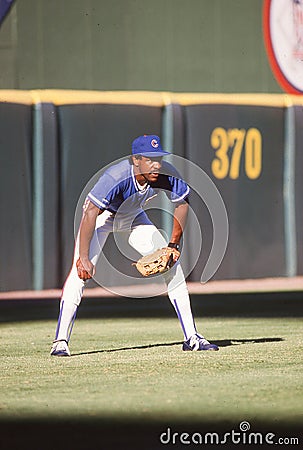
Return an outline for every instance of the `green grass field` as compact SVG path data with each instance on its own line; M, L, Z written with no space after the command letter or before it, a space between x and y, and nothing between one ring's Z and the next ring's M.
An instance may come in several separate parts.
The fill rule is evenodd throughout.
M96 424L131 423L133 428L145 424L152 426L151 448L155 448L160 434L169 427L183 431L182 427L190 427L196 430L222 428L239 430L240 422L249 421L252 432L261 427L269 432L273 430L292 430L303 418L302 405L303 371L302 318L200 318L196 320L199 329L208 338L220 346L220 352L181 352L182 336L176 318L148 318L116 318L94 319L79 318L76 322L70 346L73 356L69 358L49 357L49 350L57 322L43 320L1 323L0 396L0 420L3 430L7 424L41 421L45 423L58 422L78 423L91 421ZM116 441L117 435L107 437L107 445L92 448L110 448L111 441ZM125 448L134 448L134 444L127 447L127 427L122 440ZM139 433L135 443L141 442ZM41 449L49 448L45 444Z

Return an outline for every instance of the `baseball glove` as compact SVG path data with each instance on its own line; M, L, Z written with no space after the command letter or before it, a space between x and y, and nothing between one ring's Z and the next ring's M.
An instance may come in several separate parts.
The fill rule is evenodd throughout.
M159 249L148 255L141 257L137 262L133 264L142 275L146 277L156 274L165 272L174 265L180 256L180 252L175 248L168 247L164 247Z

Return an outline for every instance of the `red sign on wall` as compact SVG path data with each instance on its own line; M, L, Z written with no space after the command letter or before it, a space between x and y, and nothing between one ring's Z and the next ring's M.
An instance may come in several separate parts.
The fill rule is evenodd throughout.
M271 67L277 81L286 92L293 94L303 94L303 0L264 0L263 15L263 29L265 45Z

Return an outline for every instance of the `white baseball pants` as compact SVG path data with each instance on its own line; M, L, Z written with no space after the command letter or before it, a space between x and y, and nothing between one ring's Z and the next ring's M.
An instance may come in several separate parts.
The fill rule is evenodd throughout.
M76 263L79 257L79 240L77 239L75 245L74 257L72 267L63 288L60 306L60 311L55 340L64 340L69 341L78 306L79 306L83 295L83 291L86 283L78 277ZM196 331L191 309L190 300L183 272L179 262L172 269L163 275L167 288L168 296L177 314L183 333L185 341L197 332ZM130 233L128 242L134 249L142 255L147 255L157 249L167 245L167 243L162 235L159 231L149 220L145 214L141 214ZM89 258L95 266L99 256L108 236L113 230L114 216L110 213L105 211L97 218L95 231L91 241ZM117 225L119 230L124 231L125 229L123 222Z

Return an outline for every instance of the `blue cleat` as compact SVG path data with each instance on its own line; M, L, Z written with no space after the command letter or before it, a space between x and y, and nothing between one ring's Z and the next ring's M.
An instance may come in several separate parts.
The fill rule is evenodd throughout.
M63 340L57 340L53 342L53 343L50 354L52 356L71 356L70 350L69 350L67 341Z
M202 336L198 334L193 335L193 336L183 343L183 348L182 346L183 351L218 351L219 347L216 345L209 342Z

